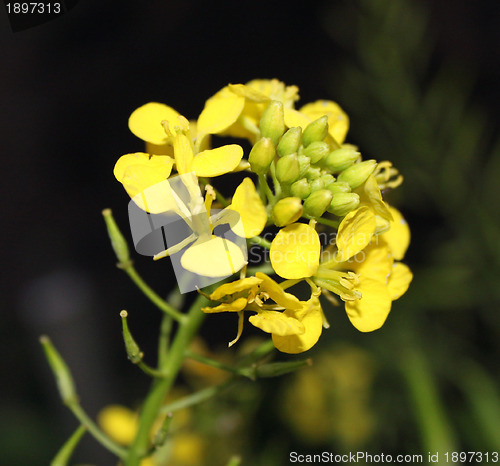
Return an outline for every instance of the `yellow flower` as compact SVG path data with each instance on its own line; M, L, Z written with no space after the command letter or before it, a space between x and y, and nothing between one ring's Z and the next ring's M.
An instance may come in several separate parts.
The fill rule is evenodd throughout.
M292 294L285 292L281 286L265 274L259 272L253 277L244 278L220 286L208 297L214 301L221 301L220 305L213 307L206 307L201 309L207 313L230 312L239 312L238 336L230 344L230 346L238 340L242 332L243 318L243 310L249 310L257 313L249 317L249 322L264 331L272 334L274 344L280 351L288 353L296 353L303 352L311 348L318 340L322 330L323 320L323 313L317 296L313 295L309 301L305 302L299 300ZM267 299L275 303L266 303Z
M272 265L277 274L288 279L310 279L321 288L337 294L344 301L347 314L352 324L359 330L364 332L376 330L382 326L390 312L392 301L399 298L407 289L412 278L411 270L403 264L394 262L393 249L398 259L402 258L409 242L409 229L397 210L391 207L391 218L397 218L390 223L390 230L382 235L375 235L377 225L375 212L366 204L345 216L339 227L336 239L336 250L331 258L331 251L326 251L320 261L320 247L319 238L314 228L303 224L293 224L281 230L272 243L270 256Z
M163 154L165 146L172 146L174 158L168 155L159 155L142 153L126 154L119 159L115 166L114 175L124 186L128 194L133 197L169 177L174 164L177 171L180 175L194 172L196 176L207 177L216 177L230 172L237 168L243 156L243 149L238 145L232 144L212 149L200 150L201 142L196 147L193 141L188 120L167 105L151 102L140 107L133 112L129 120L129 128L135 135L157 148Z
M284 108L292 108L298 97L298 88L294 86L287 86L276 79L270 80L252 80L245 85L241 84L230 84L219 91L207 101L203 110L198 119L198 129L201 139L207 134L220 134L249 139L251 142L255 142L259 132L259 122L265 109L271 100L276 100L283 103Z

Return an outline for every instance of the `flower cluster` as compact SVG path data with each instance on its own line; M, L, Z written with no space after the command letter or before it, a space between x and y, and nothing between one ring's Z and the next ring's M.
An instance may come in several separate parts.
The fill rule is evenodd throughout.
M157 258L182 252L181 263L193 273L225 276L240 271L237 280L222 284L209 295L215 306L202 308L205 313L236 312L239 317L237 340L242 332L245 311L251 312L250 323L271 334L275 347L286 353L298 353L311 349L328 323L321 304L320 296L337 305L344 300L347 315L354 326L362 332L374 331L383 325L395 300L405 293L412 279L411 270L401 262L410 241L410 231L400 212L385 202L381 192L396 188L402 181L402 177L389 161L364 160L356 146L345 142L350 120L335 102L320 100L295 109L299 89L276 80L255 80L245 84L228 85L208 99L198 119L190 122L170 106L151 102L134 111L129 120L129 129L146 143L146 151L122 156L115 165L114 174L137 204L147 212L176 211L196 233L190 240L159 254ZM240 251L214 235L213 231L230 211L237 212L241 221L234 232L252 244L268 247L273 273L284 280L274 279L262 272L250 275ZM193 181L185 187L192 194L184 209L173 201L172 193L166 191L145 203L143 193L174 175L193 174ZM211 184L221 183L211 178L235 173L246 174L230 199L226 199ZM253 146L245 159L243 147L235 143L212 148L212 135L229 136L247 141ZM310 287L310 299L302 300L287 290L304 280ZM335 232L335 240L328 245L320 244L320 231ZM201 204L208 214L196 223L188 219L199 210ZM259 235L266 229L277 232L270 244ZM210 216L210 206L220 203L224 209L216 216ZM198 183L205 187L205 199L197 195ZM232 269L228 272L226 265L229 256Z

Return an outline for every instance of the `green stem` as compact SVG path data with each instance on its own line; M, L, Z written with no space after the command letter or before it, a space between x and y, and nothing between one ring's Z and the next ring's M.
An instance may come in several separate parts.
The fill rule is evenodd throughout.
M152 302L161 310L172 317L174 319L179 322L183 322L185 318L185 315L181 313L173 307L163 299L147 285L137 272L133 266L130 263L122 267L127 274L137 286L150 300Z
M271 175L273 182L275 194L275 201L281 197L281 194L282 190L281 185L276 175L276 167L275 162L272 162L270 168Z
M263 247L267 249L270 249L271 247L271 242L270 242L259 236L255 236L253 237L248 239L248 242L253 245L258 245Z
M75 416L80 422L98 442L110 451L120 458L124 458L126 454L126 450L122 447L117 444L101 431L97 425L91 420L82 408L77 402L72 402L67 405L72 412Z
M236 379L232 379L227 382L222 384L205 388L187 396L180 399L172 402L166 405L161 408L161 414L169 413L195 405L207 400L217 395L230 386L234 384L235 380Z
M328 219L321 217L307 217L308 219L312 218L318 222L318 223L322 224L338 229L339 225L340 225L340 221L337 221Z
M193 359L197 361L206 365L232 373L238 375L247 377L251 377L251 371L247 368L238 368L227 365L215 360L195 353L187 349L186 353L186 357Z
M167 358L173 321L170 315L165 314L162 319L158 344L158 367L163 367Z
M154 378L162 378L166 375L162 372L153 368L146 364L142 361L141 361L137 363L137 366L146 374Z
M258 175L260 188L261 187L263 189L265 194L267 198L267 202L264 203L274 205L275 201L275 197L273 193L268 184L266 175Z
M66 466L73 453L74 450L87 430L84 425L80 425L78 428L65 443L51 462L51 466Z
M124 462L124 466L138 466L142 458L148 453L150 432L154 423L157 418L166 395L172 386L176 378L184 359L186 350L201 324L206 315L201 311L201 307L209 303L205 296L199 295L182 321L163 366L159 368L165 374L165 378L155 380L142 408L139 421L138 431L135 439L129 450Z

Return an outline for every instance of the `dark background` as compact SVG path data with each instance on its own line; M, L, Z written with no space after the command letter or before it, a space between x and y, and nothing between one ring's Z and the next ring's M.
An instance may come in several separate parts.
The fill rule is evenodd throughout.
M495 295L499 256L483 249L469 272L491 292L487 307L476 313L477 287L468 294L462 290L470 286L469 274L460 275L440 294L440 275L426 276L443 244L458 231L466 230L463 241L482 241L470 227L471 215L463 215L457 223L449 222L440 205L453 202L460 192L477 193L484 184L470 167L496 167L492 153L498 124L500 61L500 7L497 1L423 1L415 4L425 21L424 42L414 45L410 61L425 52L430 60L410 76L423 90L444 65L449 63L444 89L452 88L465 95L465 105L481 115L482 144L459 170L460 180L450 188L420 190L423 174L412 175L417 160L409 160L405 145L397 147L395 133L388 130L385 106L369 97L378 94L376 85L369 93L370 72L352 73L353 67L361 70L359 44L370 40L370 29L358 29L360 21L367 18L367 2L315 1L296 3L255 1L249 4L187 0L124 2L81 0L73 10L51 22L13 34L4 12L0 13L0 149L2 244L0 250L2 395L0 399L0 447L11 465L45 464L77 424L61 405L37 340L40 334L48 333L73 369L85 407L93 417L104 404L119 402L130 405L142 396L148 385L129 367L122 350L118 312L126 307L147 351L155 346L147 336L160 317L115 266L100 211L111 206L119 223L127 234L127 195L112 174L114 163L121 154L142 150L142 143L127 131L127 118L134 109L149 101L165 102L189 118L197 118L206 99L229 82L238 83L257 78L275 78L300 87L301 104L324 97L338 102L351 114L351 139L376 158L394 160L409 183L394 200L407 215L413 230L413 241L407 262L417 271L422 268L427 281L415 282L416 294L408 296L408 309L422 309L426 300L446 296L464 305L464 313L451 317L449 310L427 308L421 334L439 338L451 321L460 321L451 333L467 341L465 352L487 367L497 381L498 291ZM172 286L170 266L166 261L152 265L148 258L136 258L137 266L156 289L165 292ZM208 323L204 330L214 340L228 341L235 329ZM372 80L384 83L384 71L391 75L391 50L388 46L383 72ZM411 25L412 3L405 1L399 14ZM418 165L425 176L441 163L437 160ZM338 328L332 331L334 336L363 341L349 329L342 337ZM460 257L463 242L457 243L446 253ZM98 447L83 457L88 462L102 454ZM385 36L389 45L407 36L403 29L400 37ZM450 271L469 267L467 260L456 266L450 261ZM460 217L461 200L451 214ZM490 197L483 203L498 204L498 197ZM406 133L399 131L399 139L412 140ZM445 99L439 113L447 114ZM98 464L110 464L104 455ZM495 229L488 236L496 238Z

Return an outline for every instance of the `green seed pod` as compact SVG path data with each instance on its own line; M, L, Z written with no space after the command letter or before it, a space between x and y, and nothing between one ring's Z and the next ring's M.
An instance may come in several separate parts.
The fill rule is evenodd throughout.
M292 195L301 199L305 199L306 198L310 195L311 191L311 187L307 179L303 178L293 183L290 188L290 192Z
M354 149L349 147L345 147L333 151L326 157L325 162L326 167L333 173L339 173L353 165L356 160L360 157L360 153Z
M263 138L256 142L250 152L248 160L251 166L252 171L260 175L266 174L269 168L269 167L275 156L275 148L273 143L270 138Z
M310 166L310 158L304 155L298 155L299 166L300 168L299 177L304 177L306 173Z
M298 159L297 154L293 153L284 156L279 159L276 164L276 175L279 182L285 184L290 184L297 180L299 176L300 171L300 167Z
M332 183L331 183L326 186L326 189L330 190L334 195L337 193L347 193L351 191L351 189L348 183L340 181L336 181Z
M325 115L310 123L304 130L302 140L302 144L306 147L313 142L318 141L323 141L328 133L328 117Z
M282 102L273 100L269 104L262 116L259 125L262 137L266 138L270 138L275 146L277 145L279 140L285 131L284 114L283 106Z
M334 194L329 208L327 210L337 216L342 217L346 215L350 212L358 207L360 200L359 195L355 193L345 193L339 192Z
M332 193L328 189L323 189L311 193L311 194L304 202L303 209L304 207L304 213L312 217L320 217L326 210L330 205L331 201L333 197Z
M280 157L297 152L301 144L302 138L302 131L301 127L292 127L285 132L281 138L277 146L277 152Z
M377 164L376 160L368 160L353 165L342 172L338 175L337 181L343 181L348 183L351 189L355 189L365 182L369 176L373 173Z
M314 141L307 146L304 150L303 154L310 157L312 165L317 163L324 158L327 157L330 152L331 148L330 148L329 144L323 141Z
M288 197L280 200L275 204L272 210L272 218L274 223L279 227L283 227L290 224L295 222L302 216L303 210L302 201L297 197Z

